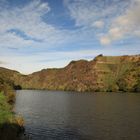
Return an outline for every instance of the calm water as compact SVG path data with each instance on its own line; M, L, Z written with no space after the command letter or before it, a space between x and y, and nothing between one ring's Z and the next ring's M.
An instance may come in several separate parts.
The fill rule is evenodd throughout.
M126 94L116 93L95 93L91 94L89 93L85 94L81 94L72 92L50 91L28 90L17 91L17 98L15 108L16 112L20 113L24 118L26 123L25 125L26 131L30 136L32 140L140 140L140 94L124 93Z

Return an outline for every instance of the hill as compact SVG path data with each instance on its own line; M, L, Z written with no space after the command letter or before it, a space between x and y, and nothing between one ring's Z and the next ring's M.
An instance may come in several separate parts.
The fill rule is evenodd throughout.
M19 85L24 89L38 89L59 90L84 91L101 91L105 92L118 91L122 91L139 92L140 90L140 55L126 56L105 56L99 55L94 59L90 61L85 60L73 61L69 63L66 67L58 69L44 69L40 71L33 73L29 75L22 75L17 72L12 72L10 80L14 81L14 86L18 87Z

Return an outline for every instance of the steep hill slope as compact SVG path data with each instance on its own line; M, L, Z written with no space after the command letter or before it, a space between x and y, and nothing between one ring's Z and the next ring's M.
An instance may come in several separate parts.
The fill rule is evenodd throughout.
M23 89L24 88L29 89L39 89L60 90L64 90L85 91L135 91L139 92L140 90L140 55L128 56L106 56L98 55L94 60L88 61L84 60L74 61L70 62L66 67L59 69L44 69L38 72L28 75L15 76L15 74L13 80L15 81L14 85L21 85Z

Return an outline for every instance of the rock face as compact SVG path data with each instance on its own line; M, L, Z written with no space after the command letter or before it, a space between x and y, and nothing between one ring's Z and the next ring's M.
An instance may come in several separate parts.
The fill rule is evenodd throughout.
M98 55L94 60L88 61L84 60L74 61L70 62L66 67L59 69L44 69L38 72L33 73L29 75L21 75L20 73L13 71L11 73L9 77L8 75L8 80L13 82L12 83L15 87L17 86L21 87L25 89L42 89L57 90L90 91L105 91L103 92L110 91L130 91L139 92L140 90L140 55L126 56L106 56ZM1 68L0 70L0 76L1 74Z

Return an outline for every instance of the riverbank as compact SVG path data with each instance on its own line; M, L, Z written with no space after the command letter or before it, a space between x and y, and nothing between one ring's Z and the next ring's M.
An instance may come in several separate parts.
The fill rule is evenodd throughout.
M20 140L21 138L21 136L24 132L24 122L22 118L23 117L18 116L17 117L13 111L12 112L13 108L12 104L9 103L12 101L12 98L15 98L13 93L10 101L6 95L4 95L4 92L0 92L0 140Z

